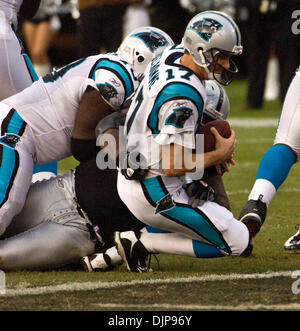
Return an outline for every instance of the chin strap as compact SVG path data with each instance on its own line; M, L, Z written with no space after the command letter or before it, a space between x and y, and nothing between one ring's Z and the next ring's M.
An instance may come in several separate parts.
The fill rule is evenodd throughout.
M202 50L199 50L200 60L201 58L201 63L198 63L198 65L200 65L203 69L204 67L205 72L207 73L209 81L210 80L214 80L214 77L213 72L211 72L208 68L210 64L206 59L204 55Z

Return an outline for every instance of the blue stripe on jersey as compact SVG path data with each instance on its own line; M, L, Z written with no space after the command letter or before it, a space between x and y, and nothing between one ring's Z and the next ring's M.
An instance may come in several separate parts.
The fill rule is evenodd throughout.
M180 82L172 82L164 87L157 97L151 112L148 118L147 124L154 134L158 134L160 131L158 128L158 114L160 109L163 104L169 101L177 99L188 99L192 101L196 106L198 110L199 118L203 117L202 116L203 108L204 102L203 104L203 99L200 93L193 87L184 83Z
M16 157L17 152L15 150L4 145L0 145L1 152L1 156L0 165L1 163L0 172L0 207L6 202L14 179L16 174L16 170L14 169L18 167L18 160Z
M134 91L133 85L131 77L129 73L120 63L111 61L111 60L106 59L102 59L97 65L94 69L94 71L92 75L92 79L95 80L95 73L97 69L104 69L109 70L115 73L122 81L124 85L125 91L125 101Z
M175 202L175 206L168 210L161 212L160 214L172 220L177 223L181 224L192 230L199 235L218 247L225 251L229 253L229 249L226 245L217 229L203 216L201 215L201 211L194 209L188 205L183 204L179 204ZM158 178L161 177L151 177L153 178L144 179L142 183L145 196L152 206L155 206L159 200L166 196L166 190L164 190Z
M6 133L12 133L17 135L21 135L21 134L24 129L24 125L26 124L24 121L17 112L18 111L13 110L12 115L8 123L7 122L7 127L6 132L2 132L2 135Z
M146 228L147 232L150 233L172 233L169 231L167 231L157 228L147 225Z
M25 52L23 55L23 57L24 59L30 75L33 82L38 80L39 79L36 73L31 61L29 57Z

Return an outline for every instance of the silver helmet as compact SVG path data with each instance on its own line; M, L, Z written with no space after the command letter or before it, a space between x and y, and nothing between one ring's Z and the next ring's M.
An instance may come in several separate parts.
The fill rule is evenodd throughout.
M127 36L124 39L117 51L117 53L133 66L133 70L138 77L142 76L147 66L151 61L154 58L158 55L165 49L170 46L174 45L173 41L169 35L163 31L157 28L149 26L144 27L140 27L134 30Z
M222 74L216 74L215 70L218 65L218 57L222 55L241 55L243 48L241 44L241 36L239 28L230 16L222 12L214 11L204 11L194 16L188 24L183 37L182 43L184 47L189 53L196 64L204 68L208 74L209 79L214 79L224 85L228 85L232 79L232 75L238 72L236 65L231 60L229 69L222 67Z
M206 122L214 120L226 120L229 114L230 110L230 105L228 97L226 92L224 88L214 81L210 80L205 80L205 86L207 95L207 99L206 103L202 122L206 123Z

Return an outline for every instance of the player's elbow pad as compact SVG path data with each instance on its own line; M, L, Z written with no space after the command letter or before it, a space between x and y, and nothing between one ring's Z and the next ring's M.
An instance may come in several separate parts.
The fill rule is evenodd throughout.
M96 156L99 151L100 150L98 146L96 146L96 139L79 139L71 137L71 151L74 158L80 162L84 162Z

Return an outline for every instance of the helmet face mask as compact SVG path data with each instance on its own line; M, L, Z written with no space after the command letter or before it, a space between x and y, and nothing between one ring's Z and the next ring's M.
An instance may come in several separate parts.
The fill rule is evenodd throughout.
M155 57L160 54L163 50L170 46L174 45L174 43L167 33L157 28L149 26L141 27L134 30L127 36L124 39L117 51L117 53L132 65L135 74L140 81L143 78L144 72L147 66L151 61Z
M235 63L232 59L231 56L234 54L220 50L213 49L208 51L203 54L207 62L208 66L208 70L209 70L211 74L209 78L213 78L215 80L219 83L226 86L230 84L234 77L238 72L238 69ZM224 57L228 58L229 68L224 67L220 62L220 57Z
M215 79L220 83L227 86L231 81L234 74L238 72L237 67L231 59L231 55L238 55L242 53L241 37L239 29L233 20L229 16L224 13L215 11L205 11L195 16L189 23L186 29L183 37L182 44L189 53L196 64L204 69L208 75L208 79ZM230 68L228 69L219 64L219 57L224 55L229 57Z

